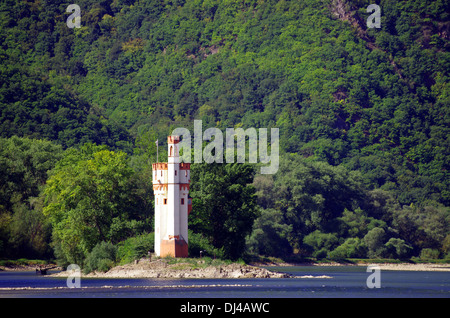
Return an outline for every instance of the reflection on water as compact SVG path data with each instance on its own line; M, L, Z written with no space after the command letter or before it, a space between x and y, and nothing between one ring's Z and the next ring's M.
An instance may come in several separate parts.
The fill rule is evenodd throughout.
M92 298L99 297L104 298L115 297L138 298L142 297L163 298L283 298L310 297L344 298L355 297L381 297L385 298L402 297L450 297L450 272L381 271L381 289L371 289L366 286L366 281L369 275L365 267L349 266L329 267L325 266L321 267L304 266L302 267L271 267L272 270L287 272L296 276L297 278L278 279L127 279L81 278L81 288L67 288L66 278L61 278L37 275L33 272L0 272L0 297L35 297L58 298L75 297ZM332 278L316 278L324 275ZM299 278L308 275L313 278Z

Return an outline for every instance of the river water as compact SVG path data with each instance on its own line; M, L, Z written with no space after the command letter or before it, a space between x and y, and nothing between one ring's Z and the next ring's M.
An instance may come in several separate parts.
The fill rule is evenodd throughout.
M367 272L365 267L352 266L320 267L302 266L304 267L279 267L270 269L294 274L297 278L273 279L128 279L80 278L80 288L68 288L66 278L35 275L35 272L0 272L0 298L110 298L114 297L127 298L186 298L190 299L207 298L239 299L250 298L363 298L450 298L450 272L412 271L381 271L379 276L380 288L367 288L367 279L373 272ZM314 278L323 275L329 276L332 278ZM314 276L309 278L301 277L306 275Z

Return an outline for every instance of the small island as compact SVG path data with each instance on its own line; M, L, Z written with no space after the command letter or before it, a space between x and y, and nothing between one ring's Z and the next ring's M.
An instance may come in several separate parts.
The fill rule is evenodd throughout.
M293 277L289 274L271 271L267 269L241 263L234 263L220 260L189 258L178 259L172 258L160 258L155 260L143 259L128 264L116 266L105 272L96 271L86 274L82 274L82 277L93 278L288 278ZM63 277L71 275L71 272L64 271L51 275Z

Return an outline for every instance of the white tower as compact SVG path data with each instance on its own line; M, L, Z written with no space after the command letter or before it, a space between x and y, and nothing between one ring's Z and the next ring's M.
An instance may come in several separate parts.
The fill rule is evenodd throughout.
M188 215L191 210L191 200L188 196L189 191L190 173L190 163L180 163L178 143L180 142L179 136L168 136L168 163L156 163L152 165L153 175L153 187L155 198L155 252L157 256L188 257Z

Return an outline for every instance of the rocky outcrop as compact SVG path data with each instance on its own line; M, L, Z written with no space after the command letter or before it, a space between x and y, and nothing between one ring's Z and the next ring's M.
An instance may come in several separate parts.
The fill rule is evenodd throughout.
M274 278L272 277L281 278L289 277L289 274L272 272L266 269L253 266L236 264L232 264L224 266L210 266L203 268L193 268L188 264L179 263L172 265L165 264L161 266L153 262L148 265L150 266L140 265L126 265L113 268L105 273L93 273L86 276L99 277L115 277L158 278Z
M110 278L289 278L291 275L284 273L273 272L259 267L234 263L226 265L200 267L194 266L190 263L184 263L168 264L164 259L150 262L147 260L142 260L136 264L128 264L115 267L104 273L96 272L83 275L83 277ZM70 275L65 272L60 272L58 276Z

